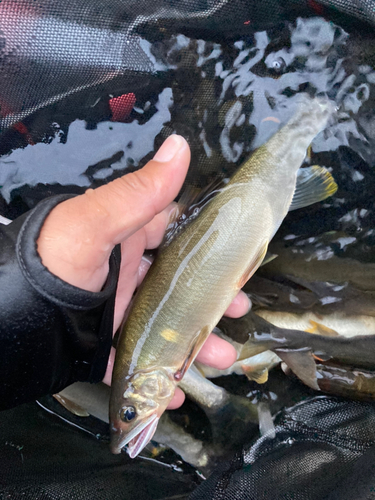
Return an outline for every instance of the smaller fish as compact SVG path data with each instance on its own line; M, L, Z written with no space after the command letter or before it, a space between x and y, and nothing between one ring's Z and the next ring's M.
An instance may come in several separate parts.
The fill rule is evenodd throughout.
M317 381L321 391L338 396L357 400L370 402L375 400L375 371L359 370L350 367L316 363L317 377ZM283 362L281 366L286 375L290 375L291 369Z
M356 289L367 292L375 291L375 263L369 262L364 262L344 256L339 258L335 253L335 247L344 248L356 239L343 232L331 231L318 236L302 240L295 240L292 247L283 241L271 242L270 251L278 255L278 258L268 264L263 275L268 278L272 275L294 277L310 282L332 282L338 285L346 285L347 283Z
M290 235L293 240L270 242L270 251L276 252L277 258L270 260L258 270L256 275L245 285L244 290L250 297L255 307L259 307L277 311L293 312L300 313L308 310L321 315L328 315L335 312L350 311L350 315L364 315L375 316L375 293L374 288L375 264L370 262L361 262L355 259L336 255L337 248L344 249L347 244L350 249L351 244L358 244L358 239L343 232L332 231L318 236L303 239Z
M162 443L170 448L178 454L185 462L189 463L193 466L210 472L216 463L216 458L210 446L195 438L189 434L180 426L175 423L169 418L168 413L164 413L161 418L153 439L158 443ZM110 394L110 387L103 383L95 384L76 382L63 390L53 397L69 411L75 415L82 417L91 415L107 423L109 422L108 410Z
M276 354L271 351L265 351L249 358L237 360L232 366L224 370L219 370L196 362L195 364L204 376L208 378L213 378L235 374L240 375L246 375L249 380L261 384L267 382L268 378L268 372L282 361ZM239 352L242 348L242 345L240 345Z
M327 335L312 333L301 330L296 330L278 327L250 311L247 315L236 320L236 327L232 333L236 340L245 343L239 355L245 359L265 351L270 350L279 356L294 373L307 385L316 390L320 390L317 378L316 361L328 361L352 366L359 369L375 370L375 361L373 353L375 346L375 333L371 335L360 335L350 338L346 338L340 335L332 336L332 328L327 333L327 328L320 327L319 332ZM310 328L317 329L315 325L310 324ZM355 330L355 322L351 326Z
M223 388L214 384L203 376L197 368L193 365L187 372L179 384L188 397L199 405L205 413L210 422L213 444L216 448L217 455L225 455L228 451L237 449L242 446L244 437L252 432L258 432L259 417L257 404L253 403L249 398L232 394Z
M277 327L295 330L302 330L306 332L329 336L329 332L334 336L339 336L348 338L353 337L375 335L375 319L373 316L358 314L348 314L346 310L334 312L335 313L321 315L308 311L301 314L297 314L260 309L256 311L256 314Z
M348 367L334 366L323 364L317 364L318 379L318 385L322 391L344 397L366 401L375 401L375 371L369 371L353 369Z
M203 364L196 361L195 365L204 376L208 378L214 378L233 374L242 375L246 375L249 380L261 384L267 382L269 370L278 365L282 361L276 354L271 351L267 351L258 354L247 359L243 359L240 355L243 345L230 338L229 336L224 334L220 327L221 325L223 330L227 332L225 318L223 322L219 322L218 327L213 330L219 336L231 344L237 350L237 360L228 368L224 370L220 370ZM235 329L236 320L229 319L229 323L233 324Z

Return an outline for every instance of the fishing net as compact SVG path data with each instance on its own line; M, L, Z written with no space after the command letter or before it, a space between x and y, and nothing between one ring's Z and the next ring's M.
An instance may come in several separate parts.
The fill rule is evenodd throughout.
M311 162L331 167L340 190L336 199L292 214L275 237L276 243L283 238L298 246L293 237L307 238L327 231L342 231L352 240L350 245L339 242L324 243L325 252L373 263L375 213L373 204L375 131L373 110L375 71L373 20L375 3L369 0L265 0L261 2L245 0L116 0L100 1L2 0L0 10L0 214L13 219L52 194L83 192L143 166L166 137L175 131L187 138L192 150L192 165L186 182L204 187L219 175L228 176L261 144L275 132L280 125L261 127L271 114L284 123L289 103L301 92L323 93L343 104L346 114L330 135L318 138L311 153ZM220 465L205 482L194 470L174 460L168 465L111 455L105 440L96 439L104 430L84 432L48 414L35 403L0 413L0 498L21 499L90 498L186 498L192 493L191 499L370 499L375 497L374 405L326 397L315 397L281 412L276 419L276 437L254 441L251 436L243 436L244 448ZM300 285L294 285L295 299L288 298L287 308L297 308L312 298ZM333 291L327 303L317 294L321 314L337 305ZM365 307L364 295L351 297L347 307ZM258 300L274 301L274 292ZM364 292L362 281L355 288ZM264 269L262 277L271 278Z
M323 397L319 397L305 401L282 413L276 420L276 437L271 439L265 435L253 445L245 448L217 470L189 497L195 500L207 498L218 499L302 499L367 499L374 498L374 435L372 427L375 416L373 405L356 403Z

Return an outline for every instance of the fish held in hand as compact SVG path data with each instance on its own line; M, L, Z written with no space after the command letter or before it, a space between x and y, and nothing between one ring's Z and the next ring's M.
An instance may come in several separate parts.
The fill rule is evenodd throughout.
M135 457L152 437L159 419L173 396L176 387L195 358L206 339L240 289L260 265L267 251L268 244L279 227L290 208L297 208L311 203L311 188L315 193L315 202L334 193L336 186L328 171L310 167L304 174L300 191L297 184L299 170L311 141L325 127L334 107L328 100L305 98L299 103L297 112L287 124L243 164L224 187L206 202L198 215L171 239L160 251L135 297L129 315L120 335L113 374L110 406L111 450L118 454L127 443L130 456Z

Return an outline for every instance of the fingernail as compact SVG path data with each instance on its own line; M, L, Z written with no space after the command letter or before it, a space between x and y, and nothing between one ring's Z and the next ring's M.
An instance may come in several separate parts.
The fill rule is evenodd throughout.
M158 162L167 162L171 160L175 156L182 146L184 142L184 140L181 136L177 135L170 135L165 141L159 149L155 155L153 159Z

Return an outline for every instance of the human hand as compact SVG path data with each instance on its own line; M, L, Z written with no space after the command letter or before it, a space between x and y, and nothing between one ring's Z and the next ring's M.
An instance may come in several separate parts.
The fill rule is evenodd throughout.
M101 291L108 273L108 263L111 252L116 244L121 243L122 260L117 290L114 318L114 332L119 327L135 290L147 272L151 262L143 257L144 250L157 248L161 243L171 213L175 208L173 201L181 188L187 172L190 160L190 151L187 143L182 137L174 135L168 138L150 162L140 170L126 175L94 190L89 189L84 194L60 203L50 213L43 226L37 243L38 251L44 265L54 274L63 280L77 287L94 292ZM236 359L236 352L230 344L212 333L196 358L201 362L220 369L230 367ZM232 317L240 317L248 311L250 303L246 295L240 291L225 314ZM112 348L104 383L110 384L115 352ZM179 407L184 399L183 393L178 387L169 408Z

